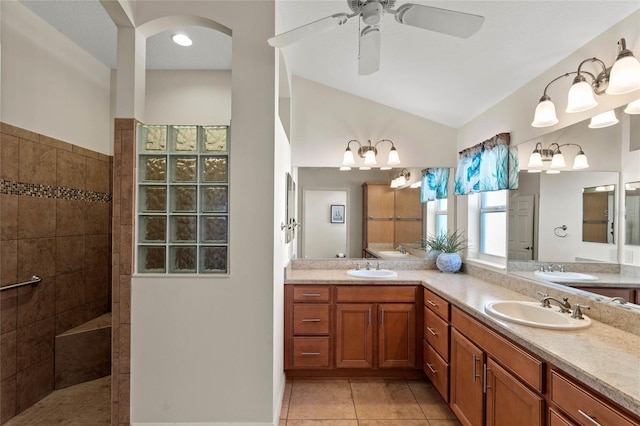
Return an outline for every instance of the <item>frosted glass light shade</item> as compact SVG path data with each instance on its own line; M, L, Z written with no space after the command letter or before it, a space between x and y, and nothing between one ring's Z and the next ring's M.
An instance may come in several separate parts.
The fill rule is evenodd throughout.
M597 106L597 102L594 97L594 93L590 84L583 80L572 85L569 91L567 106L565 112L570 113L575 113L585 111L594 107Z
M352 152L348 146L343 155L343 165L346 166L354 165L355 164L355 160Z
M397 179L393 179L391 182L390 187L393 188L397 188L398 186L398 184Z
M605 91L607 94L616 95L628 93L638 89L640 89L640 63L632 54L619 59L615 62L611 70L608 87Z
M364 164L368 166L375 165L376 163L376 156L373 150L368 150L365 155Z
M587 126L590 128L602 128L614 125L619 122L615 114L615 110L611 110L604 113L599 114L591 118L590 124Z
M398 188L399 187L406 185L406 178L402 175L401 175L397 178L396 179Z
M400 163L399 155L395 147L392 147L389 153L388 158L388 164L391 165L396 165Z
M640 114L640 99L637 100L632 102L628 104L624 111L625 113L630 114Z
M530 155L529 159L528 166L530 168L542 168L543 166L542 158L540 152L534 152Z
M562 153L559 152L553 155L550 167L554 169L562 168L566 167L566 165L564 157Z
M554 125L558 123L555 106L552 101L548 100L539 102L536 108L533 121L531 124L532 127L546 127Z
M573 165L573 169L577 170L584 169L588 168L589 166L586 155L585 156L584 152L580 151L576 157L575 157Z

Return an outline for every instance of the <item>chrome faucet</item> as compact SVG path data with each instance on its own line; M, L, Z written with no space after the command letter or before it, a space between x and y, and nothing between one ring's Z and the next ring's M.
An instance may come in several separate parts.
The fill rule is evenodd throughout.
M406 249L404 249L400 244L397 248L396 246L396 250L403 254L406 254L407 253Z
M563 297L562 301L550 296L544 296L540 301L542 307L549 308L551 307L550 302L551 301L555 302L560 308L560 312L565 313L571 313L571 305L568 301L568 297Z
M366 264L366 268L364 269L369 270L371 269L371 262L367 261Z

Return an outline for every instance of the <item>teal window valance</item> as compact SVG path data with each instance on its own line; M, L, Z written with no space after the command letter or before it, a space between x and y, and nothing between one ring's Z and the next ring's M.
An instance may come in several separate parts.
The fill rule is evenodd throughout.
M449 177L449 168L427 168L422 171L421 194L421 202L424 203L437 199L446 199L448 194L447 189Z
M518 188L518 165L517 148L509 148L510 133L501 133L486 141L460 152L458 167L456 172L454 190L455 195L465 195L478 192L484 192Z

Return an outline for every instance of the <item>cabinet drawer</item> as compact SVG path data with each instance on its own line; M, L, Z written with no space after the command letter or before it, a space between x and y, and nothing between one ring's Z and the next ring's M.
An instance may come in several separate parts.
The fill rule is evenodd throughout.
M575 424L569 420L553 408L553 407L549 407L549 426L575 426Z
M444 299L429 290L424 289L424 302L425 306L438 314L442 318L448 321L450 318L450 314L449 303Z
M326 286L308 286L294 286L293 291L293 300L296 302L329 302L330 287Z
M449 366L426 341L423 340L424 358L424 371L445 402L449 403Z
M415 302L416 290L416 286L336 286L336 296L337 302L391 302Z
M424 308L424 338L439 354L447 362L449 358L449 332L450 328L449 324L438 316L426 306Z
M570 416L581 425L590 426L597 424L603 425L630 426L637 425L637 423L628 418L615 408L595 395L579 386L552 370L551 373L551 401L556 404Z
M294 304L293 309L293 330L294 334L329 334L329 305L311 304Z
M543 393L543 385L544 363L526 352L461 311L455 307L451 309L451 325L468 337L485 351L491 355L513 373L538 392Z
M292 339L293 345L292 363L293 367L329 367L329 337L319 338L310 338L298 337Z

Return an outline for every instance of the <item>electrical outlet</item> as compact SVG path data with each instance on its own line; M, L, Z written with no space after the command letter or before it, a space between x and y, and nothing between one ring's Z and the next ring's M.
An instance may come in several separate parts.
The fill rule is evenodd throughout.
M633 250L625 250L624 262L627 264L633 264L634 258L634 254Z

